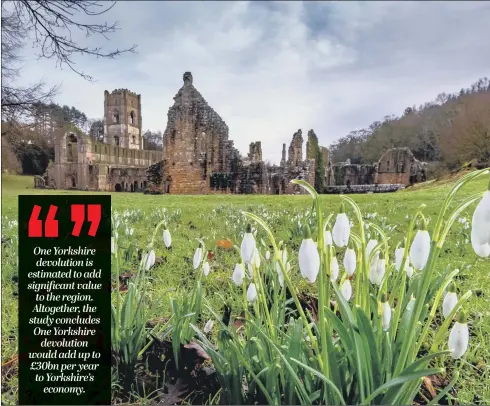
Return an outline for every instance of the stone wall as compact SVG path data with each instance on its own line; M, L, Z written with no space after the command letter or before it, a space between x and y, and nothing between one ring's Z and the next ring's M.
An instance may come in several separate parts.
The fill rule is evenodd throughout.
M394 192L398 190L402 189L406 186L402 184L373 184L369 185L363 185L341 186L326 186L326 194L348 194L379 193L385 193Z
M348 163L344 163L328 164L326 172L326 186L338 186L361 185L375 184L375 169L373 165L360 165L352 164Z
M302 164L303 160L303 143L302 130L300 129L294 134L288 150L288 154L287 165L290 167L298 167Z
M375 183L382 184L400 184L409 185L426 180L426 164L417 160L409 148L394 148L389 150L383 155L375 166L376 172Z

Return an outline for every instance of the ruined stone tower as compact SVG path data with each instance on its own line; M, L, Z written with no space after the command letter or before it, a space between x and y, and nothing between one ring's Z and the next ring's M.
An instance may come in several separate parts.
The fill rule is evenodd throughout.
M232 145L228 139L228 127L218 114L211 108L203 97L194 86L191 72L185 72L183 76L183 85L174 98L174 105L169 109L167 126L164 135L164 152L165 192L179 194L199 194L208 192L211 173L223 173L229 169Z
M126 89L117 89L110 93L106 90L104 93L104 143L125 148L143 150L142 133L141 96Z

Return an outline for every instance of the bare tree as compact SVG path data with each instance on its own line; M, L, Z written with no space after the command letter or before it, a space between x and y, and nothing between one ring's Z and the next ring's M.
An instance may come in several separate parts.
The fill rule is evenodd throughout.
M18 51L30 35L34 40L34 45L39 51L39 58L54 59L57 66L67 65L71 70L89 81L94 80L91 76L76 68L73 59L74 55L87 55L111 59L128 52L134 52L136 45L124 50L105 51L100 47L91 47L82 45L73 39L72 31L77 30L84 32L86 37L101 36L108 40L108 35L118 30L117 22L111 23L87 23L85 20L104 14L114 6L115 2L110 3L88 0L75 1L69 0L18 0L14 2L9 2L2 0L2 113L25 112L26 108L37 102L48 102L58 91L57 87L46 90L44 83L40 82L28 88L21 88L13 86L13 81L20 73L20 69L17 65L20 61Z
M27 35L26 29L16 15L6 13L2 4L1 30L2 34L1 54L2 58L1 63L1 73L2 81L1 86L2 108L3 121L13 121L29 113L32 105L39 102L48 101L57 93L58 87L53 87L47 90L45 85L42 81L27 87L14 86L14 81L20 74L21 69L19 65L22 59L19 55L19 51L23 44Z

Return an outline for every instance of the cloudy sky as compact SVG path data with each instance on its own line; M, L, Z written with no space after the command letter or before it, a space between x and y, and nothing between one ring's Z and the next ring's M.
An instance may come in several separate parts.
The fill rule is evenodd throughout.
M21 82L28 83L43 78L49 84L62 84L62 90L56 101L61 104L73 105L92 118L103 117L103 91L125 87L142 95L143 129L165 130L168 109L173 103L173 97L183 84L182 76L185 71L192 71L195 86L229 126L231 138L242 153L247 153L249 142L261 140L264 158L279 163L283 142L288 145L294 131L314 129L322 145L328 145L351 130L365 127L386 115L402 113L405 107L433 100L440 92L456 92L484 76L490 76L490 2L142 2L120 2L103 17L109 21L117 20L121 29L110 37L110 42L103 39L86 39L78 33L83 44L100 44L107 50L138 45L136 54L126 54L113 61L84 57L76 58L77 67L97 80L90 84L67 69L56 68L54 61L35 59L36 51L28 43L23 51L25 63Z

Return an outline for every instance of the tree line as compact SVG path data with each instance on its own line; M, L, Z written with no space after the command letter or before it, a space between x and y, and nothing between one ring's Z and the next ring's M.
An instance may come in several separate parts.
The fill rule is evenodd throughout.
M378 161L383 152L393 147L409 147L417 159L431 163L434 170L454 170L470 162L485 164L490 162L490 79L483 77L467 88L453 94L441 93L435 100L419 106L407 107L401 116L385 116L382 121L375 121L369 127L352 131L329 146L331 162L343 162L349 159L354 164L371 164Z

